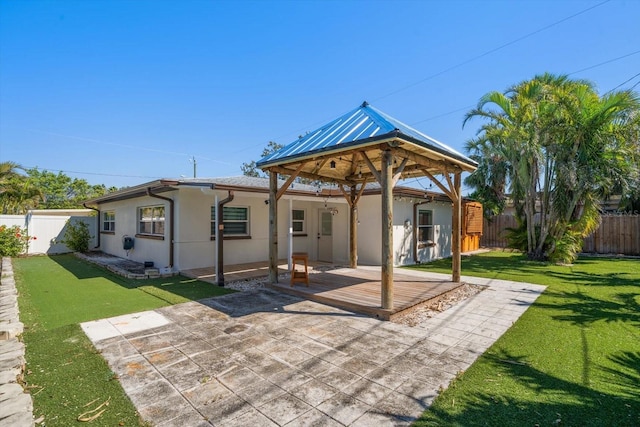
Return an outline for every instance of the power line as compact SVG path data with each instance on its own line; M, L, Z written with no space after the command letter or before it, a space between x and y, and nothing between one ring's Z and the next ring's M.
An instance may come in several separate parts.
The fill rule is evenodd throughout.
M612 89L606 92L605 95L610 94L608 93L612 92L637 77L640 76L640 73L638 73L627 80L618 85ZM635 85L630 88L633 89L639 82L640 84L640 80L638 83L634 84Z
M193 155L185 153L140 146L136 146L99 140L97 139L78 136L58 133L56 132L44 131L36 129L26 129L27 131L71 139L102 145L108 145L131 149L146 151L177 156L184 156L190 159L194 156ZM209 158L204 156L198 156L198 158L220 164L231 166L236 166L231 163Z
M384 95L372 100L375 101L380 100L396 94L446 73L489 55L504 48L512 45L539 33L547 30L562 23L574 18L585 13L603 5L612 0L606 0L602 2L557 21L536 30L497 47L450 67L436 73L428 76L418 81Z
M428 121L434 120L442 117L456 113L462 111L468 110L474 107L474 105L470 105L464 107L434 116L429 117L413 123L411 124L412 126L421 123Z
M439 76L496 52L504 48L517 43L532 36L547 30L560 24L599 7L611 1L612 0L605 0L595 5L582 10L538 29L483 53L424 78L418 81L371 100L374 102L388 97L403 91ZM461 108L438 115L427 118L413 123L413 125L436 119L442 117L462 111L474 106ZM315 125L314 123L298 131L301 132ZM623 58L639 52L634 52L623 57L617 58L611 61ZM324 123L332 118L329 118L316 123ZM282 135L276 139L284 137L291 133L287 133L286 135ZM243 149L242 151L253 148L253 146ZM610 61L604 63L595 65L594 67L610 62ZM585 71L581 70L576 72Z
M640 50L639 50L602 62L598 63L594 65L567 74L567 76L572 75L577 73L595 68L612 63L636 54L640 53ZM469 106L460 108L444 113L434 116L412 123L413 125L436 119L442 117L466 110L474 107L474 104ZM605 93L605 95L632 80L636 77L640 76L640 72L634 76L609 91ZM639 82L630 88L630 90L637 86L640 82Z
M635 51L619 57L611 59L607 61L596 64L567 74L567 75L571 75L575 74L595 68L604 65L623 59L636 54L640 53L640 50L636 50L638 51Z
M68 170L52 169L39 167L35 166L33 167L25 166L26 170L32 169L39 170L43 172L52 172L69 173L83 175L105 176L116 177L135 178L156 179L160 179L164 177L156 176L143 176L135 175L113 174L89 172L72 171Z

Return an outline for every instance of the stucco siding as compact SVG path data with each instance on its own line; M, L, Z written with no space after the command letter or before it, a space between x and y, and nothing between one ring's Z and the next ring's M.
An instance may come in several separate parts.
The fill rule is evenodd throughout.
M100 250L113 255L139 262L152 261L155 267L163 268L169 266L169 202L146 196L137 199L105 203L100 206L101 216L107 211L113 211L115 215L115 230L114 234L106 233L101 233L101 239ZM136 237L138 225L138 208L148 206L164 206L166 218L164 240ZM123 237L126 235L134 238L134 247L128 251L123 248ZM171 193L164 193L163 197L171 197ZM102 228L102 217L100 223Z
M176 268L181 269L199 268L214 265L215 247L215 241L211 240L211 207L214 203L215 193L210 190L201 191L200 188L184 188L177 192L176 205L176 223L174 252ZM219 197L226 198L226 194L220 193Z
M394 265L410 265L419 262L425 262L451 256L451 238L452 222L451 205L443 202L429 202L419 205L420 209L433 210L434 245L417 249L417 260L414 256L415 239L414 234L417 220L414 216L414 206L415 200L409 199L394 200L393 207L394 212L393 229L393 248ZM362 265L381 265L382 241L381 216L380 211L381 199L379 195L363 197L359 203L358 254L358 263Z

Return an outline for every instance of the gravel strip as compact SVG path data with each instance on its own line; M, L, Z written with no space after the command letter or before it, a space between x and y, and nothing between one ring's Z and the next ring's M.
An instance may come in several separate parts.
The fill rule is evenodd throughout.
M483 291L487 287L471 284L462 284L461 286L450 291L431 300L426 304L408 313L395 318L391 321L412 327L418 325L432 317L454 306L464 300Z

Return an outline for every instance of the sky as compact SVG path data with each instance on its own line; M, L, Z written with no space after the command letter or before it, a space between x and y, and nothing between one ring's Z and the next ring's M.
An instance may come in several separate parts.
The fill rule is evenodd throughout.
M640 89L640 0L435 1L329 0L322 1L86 0L66 1L0 0L0 160L85 179L90 183L121 187L141 184L159 178L193 177L195 159L197 177L221 177L241 175L241 165L258 159L270 140L285 145L368 101L374 107L461 152L483 122L474 119L462 127L463 117L487 91L502 90L547 71L593 82L601 95L613 89ZM426 179L401 183L416 187L429 185Z

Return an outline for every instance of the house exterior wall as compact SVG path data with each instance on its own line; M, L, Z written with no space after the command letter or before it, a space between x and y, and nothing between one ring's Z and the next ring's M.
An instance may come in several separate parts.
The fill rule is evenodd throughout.
M138 198L100 204L101 213L114 210L116 217L115 233L101 233L101 248L104 252L139 262L152 261L156 267L167 267L169 263L169 229L170 225L169 202L147 196ZM219 201L228 198L228 191L184 187L179 190L163 193L163 197L173 198L175 203L174 256L174 271L214 266L216 261L216 243L211 234L211 209L217 196ZM249 238L225 238L224 243L224 265L266 261L269 256L269 213L267 204L268 194L235 191L233 200L227 203L224 207L245 207L249 209ZM305 210L305 234L293 236L293 252L308 252L311 261L317 258L318 211L324 208L324 201L297 197L290 201L290 196L284 196L278 203L278 259L287 259L289 250L290 207ZM166 218L164 241L137 236L138 207L164 205ZM345 263L348 259L348 210L345 203L328 203L328 207L336 207L339 211L334 217L333 255L335 263ZM134 248L129 251L123 250L122 239L125 235L134 237Z
M290 218L290 208L296 210L300 209L305 211L305 232L300 235L293 235L292 239L293 243L292 252L307 252L310 260L318 260L318 238L320 227L320 212L326 209L334 209L338 212L333 216L333 227L332 246L333 262L337 264L344 263L348 260L348 209L344 200L327 202L326 207L324 201L309 197L305 198L286 196L279 201L278 208L278 222L279 226L278 235L279 258L284 259L288 258Z
M210 212L217 194L219 201L228 198L228 193L223 191L203 190L196 188L184 188L179 191L176 212L177 223L176 238L176 265L180 270L215 266L216 258L216 242L210 237ZM269 258L269 209L265 202L269 195L261 193L235 192L233 200L224 207L247 207L249 211L249 230L250 238L225 238L224 243L224 264L229 265L265 261ZM317 259L318 210L325 207L323 203L307 198L293 198L286 196L278 201L278 259L287 259L289 246L290 208L305 210L305 233L293 236L293 252L307 252L311 260ZM346 227L348 211L342 207L334 218L334 262L341 263L348 259L348 231ZM337 202L327 207L340 206Z
M113 255L139 262L152 261L155 267L162 268L169 266L169 202L148 196L129 200L110 202L100 205L101 216L106 211L115 211L115 231L111 233L102 232L102 218L100 219L101 241L100 250ZM163 240L154 239L137 236L138 218L138 208L147 206L165 206L165 234ZM134 238L134 247L128 251L123 248L123 236L129 236ZM163 193L163 197L171 197L175 192Z
M417 220L414 216L414 206L415 200L409 199L394 200L393 207L393 247L394 265L407 265L424 262L451 256L452 211L451 204L440 202L430 202L419 205L419 209L428 209L433 211L434 245L422 247L417 250L417 259L414 259L414 233ZM382 234L380 209L382 196L376 195L362 197L358 205L359 214L358 245L358 263L362 265L381 265ZM406 221L410 220L410 226Z
M197 268L215 265L215 240L211 240L211 208L215 203L216 193L220 200L226 198L227 194L194 188L184 188L177 192L175 212L176 218L175 241L175 260L176 268L181 269Z
M429 209L433 211L434 237L434 246L429 246L418 249L416 263L421 263L452 256L452 208L451 203L437 202L431 202L419 206L419 209Z

